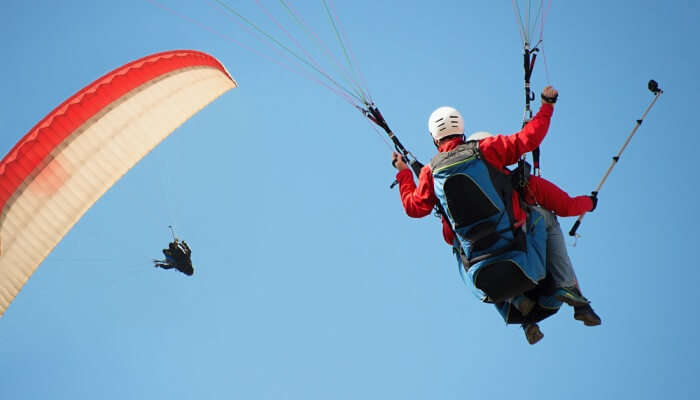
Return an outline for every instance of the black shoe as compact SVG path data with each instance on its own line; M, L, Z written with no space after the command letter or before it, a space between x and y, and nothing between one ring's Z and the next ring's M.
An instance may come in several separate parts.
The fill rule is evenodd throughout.
M590 305L586 305L584 306L579 306L574 308L575 310L574 317L575 319L583 322L587 326L597 326L602 323L601 319L594 311Z
M522 325L526 338L529 344L533 345L540 341L544 336L542 332L540 331L539 326L535 323L528 323Z
M589 300L582 296L579 290L575 287L568 287L566 288L558 288L555 293L555 297L559 300L573 307L579 307L589 305Z

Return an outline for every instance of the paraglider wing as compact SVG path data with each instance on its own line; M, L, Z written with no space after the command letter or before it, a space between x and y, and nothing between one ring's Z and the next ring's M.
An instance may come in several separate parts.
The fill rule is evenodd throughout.
M219 96L237 85L221 63L205 53L187 50L180 50L155 54L132 62L109 73L81 90L55 109L26 134L0 162L0 317L37 267L86 211L117 181L144 156L180 125Z

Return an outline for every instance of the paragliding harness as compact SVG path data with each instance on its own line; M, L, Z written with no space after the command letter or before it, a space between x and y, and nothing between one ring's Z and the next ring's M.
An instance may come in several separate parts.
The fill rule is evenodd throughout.
M525 225L515 220L513 210L513 186L511 176L499 170L483 160L476 141L470 141L448 152L438 153L430 162L435 184L435 193L447 215L460 248L465 250L460 255L459 260L476 288L476 295L486 302L499 302L532 289L545 275L543 248L535 248L536 243L528 243L527 236L537 233L541 236L544 226L534 218L529 218L530 223Z

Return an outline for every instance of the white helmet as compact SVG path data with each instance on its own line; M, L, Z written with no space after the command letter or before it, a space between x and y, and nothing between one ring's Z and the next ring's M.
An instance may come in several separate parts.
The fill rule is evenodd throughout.
M490 137L494 136L494 135L488 132L483 131L479 131L472 134L468 137L466 141L479 141L488 137Z
M460 135L464 133L464 122L462 116L455 108L445 106L437 109L429 116L428 127L433 139L437 141L445 137L453 135Z

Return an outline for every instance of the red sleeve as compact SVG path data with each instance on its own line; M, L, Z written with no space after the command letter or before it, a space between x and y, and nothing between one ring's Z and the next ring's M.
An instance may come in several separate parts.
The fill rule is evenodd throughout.
M455 237L450 225L445 216L441 216L442 223L442 227L443 237L446 243L453 246Z
M415 185L411 171L408 168L398 172L396 178L399 183L399 189L403 206L407 215L411 217L418 218L423 217L430 214L437 201L437 199L434 193L433 178L429 165L427 165L422 168L419 178L418 186Z
M539 205L559 216L575 216L583 214L591 210L593 206L593 202L589 196L579 196L572 198L564 191L551 182L536 176L530 176L528 187L529 193Z
M484 159L492 165L500 169L517 162L522 155L532 151L538 147L544 138L548 130L554 107L550 104L543 104L536 115L525 125L521 131L511 135L499 135L492 137L485 138L479 143L479 147Z
M398 172L396 178L399 183L399 189L403 206L408 216L416 218L423 217L430 214L438 200L434 194L434 190L432 172L429 166L424 166L420 174L418 187L413 180L413 175L409 169L406 169ZM442 229L443 237L447 244L452 245L454 241L454 235L448 221L443 215L442 219Z

